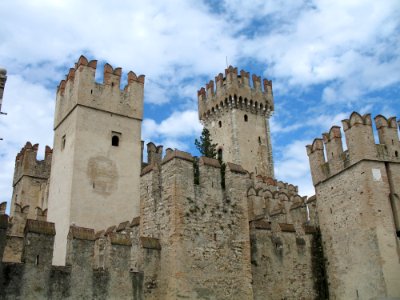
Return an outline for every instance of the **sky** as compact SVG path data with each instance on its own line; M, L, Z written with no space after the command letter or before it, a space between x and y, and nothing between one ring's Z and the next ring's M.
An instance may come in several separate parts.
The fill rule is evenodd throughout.
M10 201L12 192L12 179L16 154L27 141L40 144L38 158L44 157L44 147L53 143L52 126L57 86L82 53L90 60L97 59L99 63L96 77L100 80L102 67L107 61L114 67L122 67L125 78L128 71L146 75L144 118L142 125L142 139L197 155L193 140L200 135L202 128L197 116L197 91L226 68L228 64L272 80L274 93L275 109L270 121L276 178L299 186L300 195L314 195L305 147L333 125L338 125L354 111L375 115L400 116L400 2L396 0L377 1L373 0L296 1L270 0L239 1L233 0L108 1L100 0L3 0L0 12L0 65L9 71L3 99L3 111L8 114L0 116L0 190L0 201Z

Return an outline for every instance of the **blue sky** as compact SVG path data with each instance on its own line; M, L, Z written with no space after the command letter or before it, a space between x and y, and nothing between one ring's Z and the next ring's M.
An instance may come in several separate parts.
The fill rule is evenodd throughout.
M275 110L271 122L276 178L299 186L300 194L313 195L305 146L355 111L374 115L399 116L400 90L400 2L396 0L374 1L370 0L302 1L239 1L235 0L215 1L192 1L174 0L168 1L36 0L14 1L3 1L0 13L0 66L8 69L8 79L4 96L3 110L9 115L0 117L0 135L4 140L0 142L0 202L10 200L12 191L11 187L15 156L25 142L40 143L39 156L43 156L45 144L52 145L52 127L56 86L83 53L88 59L99 59L99 72L106 61L115 67L122 67L125 75L129 70L146 75L145 94L145 115L142 132L142 139L197 154L192 143L200 133L201 126L197 119L197 90L225 68L227 59L229 64L272 80L275 100Z

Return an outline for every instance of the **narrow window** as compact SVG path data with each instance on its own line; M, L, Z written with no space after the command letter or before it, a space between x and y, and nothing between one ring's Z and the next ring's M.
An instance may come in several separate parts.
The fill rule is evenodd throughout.
M258 137L258 141L261 146L261 137Z
M39 255L36 256L35 265L39 265Z
M395 151L395 156L398 157L398 151Z
M113 135L112 138L112 146L118 147L119 145L119 137L117 135Z
M247 122L248 122L248 117L246 113L244 116L244 121Z
M221 148L218 150L218 154L217 155L219 156L217 157L219 161L222 161L223 159L223 150Z
M66 143L66 135L63 135L62 137L61 146L62 151L65 147Z
M223 127L222 126L222 122L220 121L217 123L219 124L219 128Z

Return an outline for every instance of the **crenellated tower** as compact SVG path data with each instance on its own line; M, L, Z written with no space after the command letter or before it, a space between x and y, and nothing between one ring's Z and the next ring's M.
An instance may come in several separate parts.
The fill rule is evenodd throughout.
M199 118L206 128L210 131L213 141L218 144L218 155L222 157L224 161L231 162L242 165L245 169L258 175L274 177L274 172L272 150L269 125L269 118L274 108L272 88L272 81L265 79L262 82L260 77L253 75L251 81L249 72L241 71L239 75L237 69L231 66L225 70L225 76L221 73L212 81L198 91L198 104Z
M307 147L313 182L316 190L317 208L324 249L327 260L327 270L330 294L333 299L368 299L384 297L395 297L400 295L398 280L400 273L400 197L400 145L396 121L394 117L387 119L380 115L374 118L379 138L379 144L375 144L371 116L367 114L363 116L354 111L349 118L342 121L347 150L343 151L341 128L334 125L328 133L323 133L323 139L315 139L313 143Z
M13 183L13 192L10 211L10 216L14 218L16 211L16 206L24 207L29 206L27 217L31 219L41 219L43 213L47 214L48 186L48 181L50 176L52 156L52 149L48 146L45 147L45 155L43 160L38 160L37 155L39 146L38 144L32 145L29 141L26 144L16 156Z
M120 82L122 73L121 68L115 68L105 63L102 84L95 82L95 76L97 64L96 60L89 61L82 55L74 67L70 69L66 79L61 81L57 91L54 128L54 145L49 194L49 221L54 222L56 227L54 264L65 264L67 235L71 224L98 230L112 224L121 222L139 214L139 180L141 164L141 126L143 111L144 75L137 76L132 72L128 73L126 86L121 91Z

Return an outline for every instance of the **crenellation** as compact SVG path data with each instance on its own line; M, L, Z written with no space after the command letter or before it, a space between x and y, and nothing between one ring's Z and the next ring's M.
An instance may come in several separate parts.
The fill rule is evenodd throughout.
M343 155L342 137L340 127L338 126L332 126L328 133L323 133L323 140L325 145L326 155L327 160L329 165L329 169L331 173L336 173L342 170L344 166Z
M314 185L323 180L326 178L326 173L324 170L323 166L324 166L326 162L324 152L324 148L323 139L317 138L313 141L312 145L307 145L306 147L310 165L311 172L313 183Z
M273 111L272 83L268 80L264 81L264 91L262 88L260 76L252 75L253 86L250 88L249 73L242 70L238 76L237 68L230 66L225 71L225 77L223 77L222 73L215 77L215 81L210 80L206 85L206 88L202 87L198 92L199 108L199 117L201 121L205 122L209 115L215 113L220 109L225 108L230 109L237 108L245 110L250 110L255 113L262 115L266 115L267 112Z
M349 152L349 156L352 164L362 159L377 159L377 153L374 138L371 118L370 114L366 114L362 116L356 112L353 112L350 116L350 118L342 121L343 127L345 133L347 148Z
M240 81L240 83L243 88L250 88L250 73L245 71L242 69L240 72L240 77L239 75Z
M381 115L379 115L374 118L378 134L379 142L380 144L385 145L388 157L385 159L396 160L400 161L400 144L396 119L396 117L392 117L388 119Z
M103 84L106 85L111 85L111 87L115 87L119 89L120 87L120 83L122 71L122 68L118 67L114 69L110 64L106 63L104 66L103 77Z
M93 281L94 256L95 238L95 234L93 229L86 228L75 226L70 226L67 241L67 249L66 266L70 266L70 286L74 287L70 290L71 298L78 299L87 299L92 297L92 290L87 286L91 286Z
M214 81L212 80L210 80L209 83L206 84L206 91L207 97L212 98L213 98L214 94L215 94L214 87Z
M347 150L343 152L342 138L341 131L339 126L333 126L328 133L323 133L323 140L319 139L315 139L312 145L307 145L307 152L309 159L312 177L314 185L325 180L334 175L339 173L362 160L372 160L399 161L400 145L395 117L388 119L380 115L375 117L375 121L380 144L375 144L371 118L369 114L362 116L354 111L349 118L342 121L347 146ZM324 150L327 156L325 160Z
M144 75L137 76L133 71L128 73L128 79L127 84L123 90L120 89L120 81L122 73L122 68L114 68L108 63L104 64L103 79L103 84L95 82L95 75L97 67L97 61L93 60L89 62L84 56L81 56L75 66L75 68L71 68L65 80L60 81L57 93L56 106L56 113L54 123L54 128L57 128L61 123L76 106L88 107L103 111L110 112L120 115L141 120L143 116L143 101Z
M150 142L147 145L147 156L148 162L146 163L150 166L152 166L160 164L162 160L163 147L162 145L156 146L154 143Z

